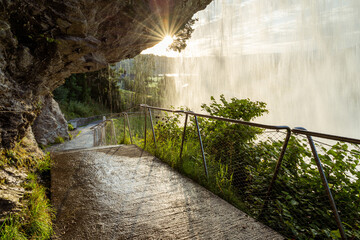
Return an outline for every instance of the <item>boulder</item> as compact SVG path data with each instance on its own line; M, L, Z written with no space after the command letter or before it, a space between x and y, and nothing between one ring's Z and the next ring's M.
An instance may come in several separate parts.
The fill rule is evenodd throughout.
M60 137L65 140L69 139L68 127L67 122L64 117L60 109L58 103L51 97L49 96L44 99L44 105L39 115L34 122L33 126L32 126L35 138L38 144L47 145L55 142L56 138Z

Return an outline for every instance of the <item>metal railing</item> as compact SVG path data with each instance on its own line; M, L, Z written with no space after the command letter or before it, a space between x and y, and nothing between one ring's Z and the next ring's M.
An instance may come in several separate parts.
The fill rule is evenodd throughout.
M90 129L94 131L93 138L94 146L99 146L113 144L117 144L117 142L115 128L113 120L109 119L111 120L104 120L98 124L90 128ZM110 125L110 134L106 134L107 129ZM108 138L107 140L107 136L110 136L109 140Z
M190 129L196 131L199 146L191 146L200 150L204 174L208 180L216 182L219 186L220 191L225 194L221 186L226 184L218 182L218 174L220 180L231 182L232 189L237 188L236 192L244 202L249 202L248 206L258 219L263 219L270 210L275 209L278 200L289 202L296 205L302 201L301 197L297 198L289 195L286 200L278 194L273 194L274 187L278 193L283 190L281 186L282 178L278 180L280 171L286 172L289 166L296 166L295 160L291 158L284 160L291 137L301 136L306 138L312 155L304 153L296 153L306 155L304 165L308 164L308 169L315 169L311 159L313 158L316 164L317 173L323 189L318 191L324 191L329 205L328 211L333 215L340 235L342 239L348 239L340 216L345 214L340 214L323 168L323 164L319 156L317 146L314 142L313 137L344 142L354 144L360 144L360 140L308 131L302 128L291 128L287 126L273 126L197 113L190 111L161 108L142 104L139 106L145 110L141 113L132 113L134 117L141 118L145 127L136 133L135 138L143 139L136 143L144 148L150 144L156 149L164 137L160 136L162 126L155 123L162 122L157 119L164 119L163 111L181 117L183 121L177 119L176 125L183 123L183 128L181 136L176 135L172 140L178 142L180 147L177 158L182 161L187 135L191 134ZM237 131L230 132L240 139L248 134L255 139L249 147L247 142L238 141L239 148L230 142L226 135L213 138L207 141L208 136L202 136L202 127L199 118L203 119L214 121L214 125ZM103 142L106 126L106 122L111 124L111 128L115 129L113 120L108 120L94 127L94 144L106 144ZM133 138L128 113L122 113L123 123L123 140L127 131L132 144ZM268 161L270 168L258 170L256 164L249 162L243 164L242 160L250 160L252 156L263 161ZM212 170L215 165L220 172L212 173L215 179L209 179L209 162ZM276 157L272 152L269 157L265 157L270 146L276 149ZM226 159L222 159L222 153L221 148L226 148L225 151L230 152ZM152 142L148 141L150 136L147 132L147 127L151 127ZM296 219L306 225L306 219ZM192 117L192 125L189 126L189 117ZM306 175L297 177L301 179L307 179ZM318 200L324 202L326 198L319 197ZM323 143L319 142L323 152L324 150ZM249 193L249 184L253 189ZM116 137L115 130L111 133ZM191 139L196 139L194 134ZM213 145L211 149L207 145ZM211 160L207 161L209 155ZM254 152L261 152L260 155ZM158 131L159 136L155 136ZM153 113L157 111L159 114Z

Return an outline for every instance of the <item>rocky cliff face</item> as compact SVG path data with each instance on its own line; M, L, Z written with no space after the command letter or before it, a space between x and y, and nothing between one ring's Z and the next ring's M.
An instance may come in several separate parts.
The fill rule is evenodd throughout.
M42 99L63 83L65 78L74 73L93 71L104 67L109 63L136 56L143 50L156 44L168 32L175 32L180 28L198 11L206 7L212 0L66 0L0 0L0 147L12 147L15 141L20 140L39 113L43 103Z

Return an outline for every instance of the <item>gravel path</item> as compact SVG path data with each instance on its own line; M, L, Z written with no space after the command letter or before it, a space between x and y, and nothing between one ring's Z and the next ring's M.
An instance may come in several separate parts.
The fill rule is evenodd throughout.
M53 153L54 165L52 169L52 201L56 211L56 220L54 228L56 233L55 239L285 239L272 230L257 222L239 210L189 179L181 175L159 160L134 145L121 145L114 147L104 147Z

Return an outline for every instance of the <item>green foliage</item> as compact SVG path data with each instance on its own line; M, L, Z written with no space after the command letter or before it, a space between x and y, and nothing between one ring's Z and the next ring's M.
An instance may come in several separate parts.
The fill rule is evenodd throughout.
M199 122L209 174L209 179L205 176L201 153L195 125L194 118L190 118L186 131L186 138L181 159L179 158L183 127L180 120L182 115L160 115L155 125L156 149L153 140L152 132L148 130L146 150L153 154L233 204L253 217L258 219L289 238L300 239L339 239L340 235L315 162L306 138L296 137L291 137L276 181L268 199L267 193L282 147L285 136L277 138L264 137L267 133L262 129L210 119L199 118ZM325 174L327 178L348 238L353 239L360 239L360 174L358 169L360 158L359 147L342 143L337 143L333 145L316 144ZM252 102L248 99L239 100L234 98L229 102L221 95L219 104L213 97L209 105L203 104L202 108L211 115L248 121L267 113L264 102ZM136 143L143 148L143 137L139 134Z
M71 119L83 117L87 117L91 116L98 115L109 112L108 108L104 106L108 103L103 99L107 99L107 94L108 82L107 78L103 76L105 73L103 69L99 72L84 74L74 74L65 80L65 84L54 90L53 95L54 95L54 99L58 102L61 109L64 114L66 119Z
M50 202L46 195L46 188L38 183L38 179L41 177L42 181L44 175L50 176L51 159L48 153L43 159L37 159L36 161L34 172L29 174L28 179L24 187L28 191L24 196L22 201L23 207L20 211L15 214L10 214L3 223L0 228L0 240L15 239L50 239L53 232L52 225L52 221L54 218L54 213L50 204ZM48 183L51 181L48 178Z
M99 115L111 112L119 112L143 103L151 105L159 105L164 98L165 84L165 77L160 77L155 74L155 57L152 55L140 55L132 59L131 69L130 73L126 74L123 69L108 65L108 69L102 69L98 71L72 75L66 79L65 84L54 90L53 94L55 99L59 104L61 109L64 114L66 119L71 119Z
M81 130L80 130L75 137L79 136L81 134Z
M13 239L19 240L23 240L27 239L24 233L21 228L21 220L18 215L12 215L8 216L0 228L0 239L3 240L15 240Z
M37 158L30 153L22 146L21 142L18 143L16 143L14 148L13 149L9 149L1 150L0 153L0 167L2 167L8 165L13 166L19 168L24 168L29 169L33 168L36 164Z
M243 99L231 98L231 102L228 102L225 98L223 94L219 96L221 103L217 103L214 97L211 97L211 101L212 101L210 105L202 104L201 108L211 115L214 116L219 116L227 118L236 119L238 120L249 121L253 120L257 117L261 116L265 113L268 113L268 110L266 108L266 103L257 101L258 102L253 102L248 99Z
M73 125L70 123L68 123L68 131L73 131L74 129Z
M98 115L105 114L109 111L102 106L102 105L95 103L90 103L75 101L70 101L68 102L62 102L59 104L62 112L64 113L66 119L71 119L84 117L88 117Z
M190 39L193 32L194 31L193 26L198 19L196 17L195 19L191 19L182 26L177 32L174 37L174 41L173 42L169 47L171 49L175 51L181 52L182 50L186 48L187 44L186 42Z
M52 220L54 216L50 203L46 196L44 187L38 184L36 180L37 176L34 174L29 174L28 179L30 180L25 187L30 190L31 190L31 194L25 197L27 200L28 207L25 209L24 216L26 217L24 226L23 227L27 235L34 239L49 239L53 233L52 226Z
M63 138L60 136L56 137L56 138L54 142L56 144L64 143L65 142Z
M51 162L50 153L47 153L45 156L37 161L36 170L37 172L41 174L46 172L50 172L51 166Z

